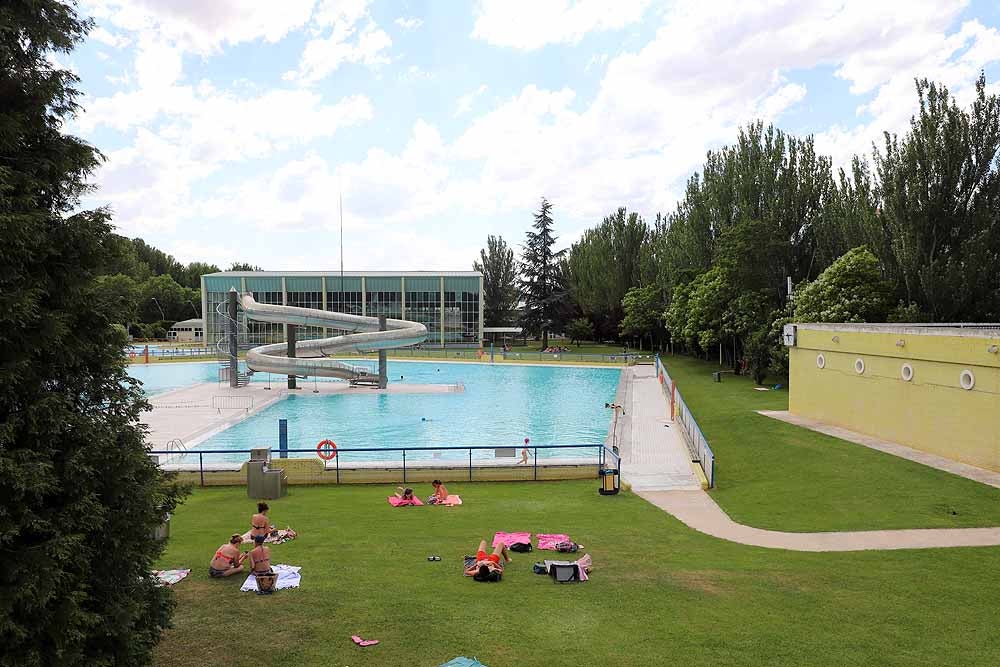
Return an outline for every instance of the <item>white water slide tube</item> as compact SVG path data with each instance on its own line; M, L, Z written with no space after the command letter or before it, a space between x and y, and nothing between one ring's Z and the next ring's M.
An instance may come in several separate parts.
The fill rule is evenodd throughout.
M341 330L349 333L328 338L297 341L295 348L296 357L287 357L287 343L270 344L249 349L246 360L248 368L255 372L265 372L285 375L333 377L351 380L373 376L368 370L328 358L333 355L355 352L366 352L410 346L424 342L427 336L426 325L413 321L386 319L386 331L379 331L379 318L327 311L318 309L257 303L251 293L242 295L241 304L248 319L257 321L329 328Z

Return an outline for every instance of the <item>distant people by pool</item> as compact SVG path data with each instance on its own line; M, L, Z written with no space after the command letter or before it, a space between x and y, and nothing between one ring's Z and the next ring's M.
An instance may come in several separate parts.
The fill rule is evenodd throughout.
M237 533L232 535L228 543L224 544L217 549L210 563L209 570L209 576L213 578L227 577L243 571L243 562L249 554L242 553L240 547L242 536Z
M553 347L549 346L542 351L545 353L561 353L570 352L569 348L558 346Z

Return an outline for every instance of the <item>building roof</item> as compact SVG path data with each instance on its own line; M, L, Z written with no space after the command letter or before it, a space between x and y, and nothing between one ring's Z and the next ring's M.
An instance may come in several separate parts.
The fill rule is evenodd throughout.
M171 326L171 329L184 326L185 327L204 327L204 318L194 318L176 322Z
M477 271L343 271L343 277L482 277L481 273ZM324 271L225 271L203 275L203 277L314 277L331 276L338 277L342 274L338 269Z
M846 332L856 332L892 334L949 336L986 338L995 338L1000 337L1000 323L794 323L798 329L809 330L820 330Z

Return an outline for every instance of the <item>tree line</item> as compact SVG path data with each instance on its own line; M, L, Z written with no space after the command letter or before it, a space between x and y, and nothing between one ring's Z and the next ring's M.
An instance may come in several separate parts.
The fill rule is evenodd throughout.
M667 348L721 358L738 370L748 369L759 379L786 371L780 340L781 325L790 321L996 321L1000 315L1000 103L996 94L987 94L985 75L979 75L971 105L961 108L944 85L916 80L917 110L903 136L886 133L868 156L855 156L847 167L835 169L831 158L817 153L812 135L800 138L756 121L740 129L735 144L708 152L702 169L690 177L676 209L649 222L623 206L585 233L563 252L539 251L539 242L554 247L550 204L544 200L517 262L502 238L491 237L475 267L484 272L486 325L520 323L533 335L559 330L575 338L640 339L653 348Z

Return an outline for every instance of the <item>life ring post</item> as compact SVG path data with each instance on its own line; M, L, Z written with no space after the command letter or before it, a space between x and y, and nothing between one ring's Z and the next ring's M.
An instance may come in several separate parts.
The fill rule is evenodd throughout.
M329 439L324 439L317 444L317 455L326 462L336 457L337 453L337 446L335 442Z

